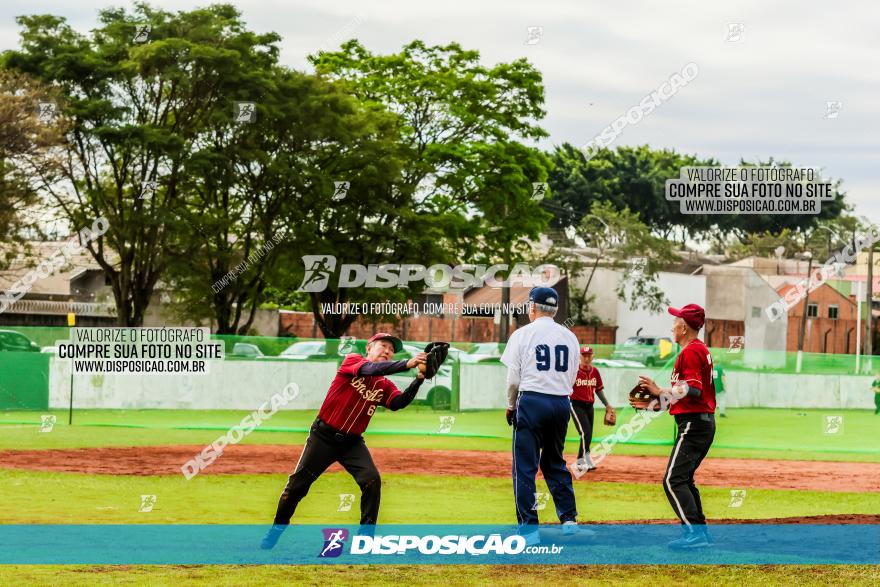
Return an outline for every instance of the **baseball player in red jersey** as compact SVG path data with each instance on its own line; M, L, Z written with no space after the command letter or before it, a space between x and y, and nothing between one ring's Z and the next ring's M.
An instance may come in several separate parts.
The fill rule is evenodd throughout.
M705 321L703 308L695 304L689 304L679 309L669 308L669 313L676 317L673 323L672 332L675 341L682 349L676 361L671 377L672 389L662 389L648 377L640 376L641 387L660 400L630 400L634 408L659 410L668 407L677 424L677 436L664 477L663 485L669 501L684 527L683 536L669 543L669 547L675 549L689 549L705 547L712 544L702 509L699 491L694 483L694 474L710 449L715 433L714 415L716 404L712 358L708 348L697 336Z
M420 353L408 360L392 361L393 354L402 350L402 341L388 333L378 333L368 340L366 357L356 354L347 355L340 366L306 440L301 456L281 495L272 527L262 539L261 548L272 549L288 525L298 504L307 494L312 484L331 464L338 462L353 476L362 492L360 525L369 526L377 523L380 501L381 483L380 476L362 436L377 406L381 405L393 411L404 408L412 402L424 378L420 372L403 393L385 376L405 371L425 362L426 353Z
M594 405L595 397L599 398L602 403L613 412L603 392L604 386L599 370L592 364L594 353L590 345L580 348L580 363L572 394L570 397L572 416L576 428L581 438L576 466L585 472L596 469L589 453L594 423Z

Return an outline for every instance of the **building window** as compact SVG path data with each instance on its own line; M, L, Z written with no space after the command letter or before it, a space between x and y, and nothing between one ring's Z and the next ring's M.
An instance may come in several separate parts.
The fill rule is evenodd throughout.
M814 303L807 304L807 317L814 318L818 317L818 304Z
M752 309L752 318L761 318L761 313L762 315L761 308L759 307L753 306Z
M828 317L835 320L838 319L838 313L839 311L838 306L834 305L830 305L828 309Z

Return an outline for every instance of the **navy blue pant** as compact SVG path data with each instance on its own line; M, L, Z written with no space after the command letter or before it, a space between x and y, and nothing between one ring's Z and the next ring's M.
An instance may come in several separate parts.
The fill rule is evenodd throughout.
M560 522L575 521L577 514L571 474L567 468L563 455L564 443L570 415L570 402L568 397L523 391L518 400L513 433L513 481L518 523L522 526L538 524L538 508L541 502L536 496L536 477L539 467L544 477L554 502Z

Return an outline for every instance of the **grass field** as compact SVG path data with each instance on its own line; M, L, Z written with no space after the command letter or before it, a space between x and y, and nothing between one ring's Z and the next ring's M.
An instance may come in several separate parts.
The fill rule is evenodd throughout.
M180 475L140 477L0 470L0 483L5 488L0 513L5 523L219 523L252 524L269 523L286 477L282 475L201 475L188 482ZM510 480L500 479L383 474L382 523L405 523L510 524L513 514ZM880 511L880 494L835 492L751 489L742 507L729 508L730 488L708 487L700 489L708 518L766 518L845 513L874 514ZM581 521L671 518L672 514L660 485L591 482L574 484ZM295 520L304 524L326 523L357 524L359 511L337 512L340 493L360 494L351 477L344 473L326 473L299 506ZM137 512L142 494L157 495L157 504L149 514ZM542 522L557 522L551 505L539 513ZM33 499L36 487L40 487L40 500ZM538 490L546 492L546 485L539 480ZM425 508L426 502L437 506Z
M4 566L0 568L0 584L121 584L178 585L201 584L252 585L273 583L415 585L590 583L602 585L659 584L719 585L764 584L771 585L876 584L880 579L877 566L762 567L758 566L561 567L433 566L406 567L144 566ZM269 523L285 475L201 475L188 482L181 476L133 476L25 471L0 468L0 515L5 523L96 524ZM730 411L730 417L719 421L718 434L709 458L725 457L880 462L880 419L867 411L844 411L747 409ZM211 442L246 414L238 411L81 410L74 413L74 426L67 426L67 412L56 411L57 423L50 433L39 433L40 412L0 412L0 450L189 444L199 445ZM512 523L514 514L509 479L439 476L424 474L383 474L382 523ZM510 433L501 412L441 413L425 409L375 415L367 441L372 447L458 449L508 452ZM831 514L875 514L880 512L880 493L802 491L749 488L749 497L740 508L729 508L730 488L705 486L701 491L708 518L767 518ZM659 484L589 482L574 484L581 521L669 519L673 516ZM357 506L347 513L337 511L339 493L360 493L348 474L324 474L298 509L295 522L356 524ZM242 442L252 444L301 444L315 412L281 412ZM673 426L666 416L654 422L629 444L616 446L615 454L669 455ZM844 415L844 428L840 434L823 434L825 415ZM137 512L142 494L154 494L158 498L152 513ZM449 434L438 434L440 416L456 417ZM552 505L540 513L542 522L555 521ZM568 455L576 450L574 430L569 430ZM619 422L625 422L630 414L622 410ZM597 436L611 430L597 425Z
M715 457L858 461L880 462L880 417L866 410L793 410L756 408L731 410L730 417L717 420L718 430L711 453ZM59 448L188 444L206 444L240 421L248 413L243 411L127 410L75 410L73 427L67 427L68 412L53 409L57 422L51 434L38 434L41 413L8 411L0 413L0 449ZM417 409L395 413L380 411L376 413L367 434L368 444L375 447L391 447L506 451L510 449L510 430L501 411L486 411L454 413ZM244 440L245 444L302 444L315 414L314 410L280 412ZM614 448L615 454L668 455L674 431L671 418L661 417L651 423L628 443L619 444ZM842 415L845 423L840 434L825 434L823 426L826 415ZM439 434L440 416L453 415L455 421L449 433ZM574 427L570 424L566 451L576 450L578 439ZM618 411L618 427L624 424L635 412L629 408ZM594 442L614 430L597 422Z
M0 582L30 585L157 585L161 586L216 585L243 586L270 585L303 585L326 586L346 585L411 586L450 585L493 585L505 587L519 587L525 585L544 585L581 586L585 584L613 587L656 585L686 585L690 587L710 587L746 585L815 587L829 585L876 587L880 574L876 567L859 565L810 567L796 566L717 566L713 567L690 565L664 566L537 566L524 569L519 566L478 566L462 565L454 567L400 566L331 566L217 566L164 567L138 566L113 567L103 566L18 566L0 567Z

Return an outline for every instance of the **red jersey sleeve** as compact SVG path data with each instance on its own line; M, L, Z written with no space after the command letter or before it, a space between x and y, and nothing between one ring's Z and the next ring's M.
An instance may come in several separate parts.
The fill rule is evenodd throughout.
M338 374L352 376L356 376L360 366L367 362L366 358L358 354L349 354L344 359L338 370Z
M600 373L598 369L594 368L594 372L596 377L596 382L595 391L600 391L604 390L604 384Z
M399 389L393 382L388 379L383 379L381 386L385 391L383 405L388 408L392 399L397 396L403 394Z
M679 374L678 381L687 383L691 387L698 389L702 391L703 389L702 375L704 363L700 355L700 350L696 347L686 347L682 352L680 356L680 366L677 370Z

